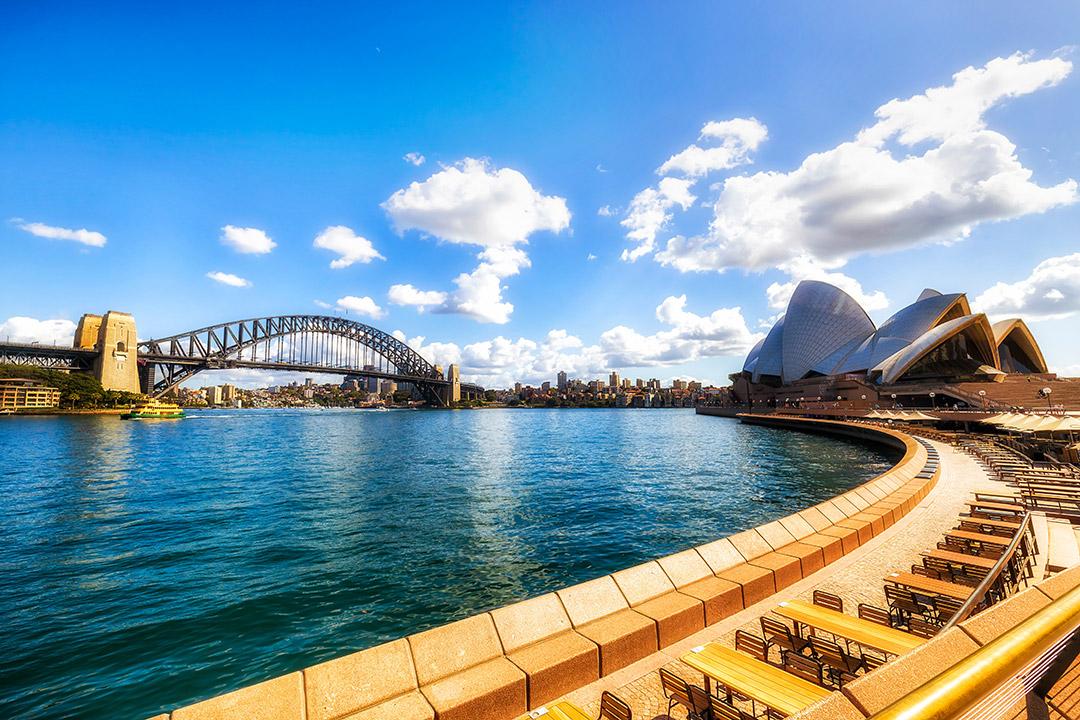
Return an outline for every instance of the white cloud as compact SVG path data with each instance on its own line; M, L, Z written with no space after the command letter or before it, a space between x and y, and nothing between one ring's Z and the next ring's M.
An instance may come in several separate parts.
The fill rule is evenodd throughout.
M31 343L35 342L45 345L55 345L70 346L73 341L77 323L64 319L39 320L34 318L21 316L12 316L0 324L0 339L6 342L19 343Z
M1077 183L1073 179L1045 188L1031 181L1032 171L1022 165L1009 138L985 128L983 113L1001 101L1059 83L1071 71L1071 63L1059 58L1037 61L1020 54L994 60L981 69L968 68L954 75L952 85L932 89L911 99L890 101L877 110L878 122L859 133L857 139L809 156L793 172L764 172L725 179L714 205L709 231L696 237L673 237L655 257L658 261L684 271L721 271L733 267L761 270L805 257L837 267L854 255L967 237L975 225L1038 213L1077 201ZM926 145L920 155L915 144Z
M1080 378L1080 364L1073 364L1065 366L1055 366L1050 368L1051 371L1062 377L1073 378Z
M686 310L686 296L666 298L656 309L656 317L666 328L654 334L646 335L624 326L617 326L603 333L597 343L590 345L563 329L553 329L541 340L522 338L512 339L501 336L461 347L452 343L427 343L423 336L409 339L399 330L392 334L432 362L444 365L459 363L464 379L490 388L507 387L518 381L537 385L547 380L553 381L557 372L564 369L571 377L587 378L604 376L613 369L646 366L674 366L703 358L745 354L761 336L748 330L739 308L721 308L706 316L700 316Z
M420 166L424 164L426 160L425 156L418 152L408 152L403 157L404 161L415 166Z
M1049 258L1039 263L1027 278L1014 283L999 282L976 297L972 303L973 309L998 317L1020 316L1030 320L1061 319L1080 313L1080 252L1069 255Z
M747 119L737 118L725 121L709 121L702 129L700 139L720 140L719 146L703 147L693 143L682 151L672 156L659 167L656 173L664 175L674 172L678 172L694 178L699 178L713 171L727 169L751 162L748 155L758 147L767 137L767 127L752 117Z
M721 308L706 316L700 316L686 310L686 295L667 297L656 309L656 318L670 328L646 337L623 325L601 334L601 345L612 367L641 366L657 365L662 366L678 364L703 358L746 353L760 337L749 330L739 308Z
M586 256L586 260L592 262L590 261L595 261L597 258L596 254L590 253Z
M383 309L377 305L373 299L367 296L358 297L356 296L346 296L336 300L336 305L338 309L377 319L384 315Z
M313 301L316 306L323 309L331 309L335 306L322 300L317 299Z
M472 272L459 274L454 280L458 290L445 294L445 301L432 308L434 312L465 314L483 322L506 323L514 307L502 298L502 279L515 275L530 265L529 256L517 245L525 245L533 232L547 230L558 233L570 226L570 213L562 197L541 195L522 174L510 168L495 169L486 161L467 158L460 163L441 169L423 182L415 182L393 194L383 205L398 232L414 229L451 243L482 247L477 257L480 262Z
M216 282L234 287L249 287L253 284L246 279L233 274L217 271L206 272L206 277Z
M241 253L248 254L266 254L271 252L276 245L264 231L256 228L246 228L227 225L222 228L220 239L222 243Z
M785 283L772 283L766 290L769 308L784 311L797 285L803 280L816 280L829 283L843 290L858 302L868 312L885 309L889 306L889 300L883 291L866 292L857 280L843 273L829 271L829 267L818 262L807 256L803 256L781 264L779 269L789 274L792 279Z
M367 264L376 259L385 259L373 246L369 240L356 234L350 227L338 225L325 228L313 241L313 247L321 249L326 249L338 254L339 258L330 263L331 269L342 269L357 263Z
M690 191L694 184L693 180L673 178L662 178L655 188L651 187L640 191L632 200L625 218L621 221L621 225L629 229L626 238L637 243L635 247L623 250L621 260L632 262L654 251L657 234L668 225L673 216L671 209L677 205L685 210L692 205L696 198Z
M609 205L604 205L598 209L597 214L602 217L611 217L617 214L618 210L613 208Z
M10 221L21 229L35 236L50 239L68 240L92 247L102 247L106 246L107 238L102 233L85 229L71 229L48 225L38 222L26 222L18 218L14 218Z
M449 242L489 247L523 244L532 233L543 229L558 233L570 226L570 213L563 198L543 195L533 188L523 174L510 168L493 169L486 161L467 158L460 163L440 170L423 182L413 182L407 188L396 191L383 205L399 232L415 229Z
M410 284L395 284L390 287L388 293L388 299L392 304L401 305L415 306L422 313L426 307L439 306L446 302L447 293L439 291L423 291Z

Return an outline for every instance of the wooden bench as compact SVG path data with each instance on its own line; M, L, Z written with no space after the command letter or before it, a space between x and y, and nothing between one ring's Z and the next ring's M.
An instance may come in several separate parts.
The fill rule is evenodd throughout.
M681 661L704 674L707 693L712 682L716 682L785 716L791 715L829 696L830 691L742 653L716 643L710 643L683 656Z
M989 570L993 568L997 561L995 559L971 555L945 550L936 549L934 550L923 552L922 555L928 557L944 561L952 564L972 567L984 570Z
M885 577L884 581L928 594L945 596L958 600L967 600L973 591L973 588L958 584L927 577L907 572L891 573Z
M843 637L865 647L891 655L901 655L923 644L925 640L911 634L813 604L798 600L782 601L773 612L796 623L796 627L805 625L833 635Z

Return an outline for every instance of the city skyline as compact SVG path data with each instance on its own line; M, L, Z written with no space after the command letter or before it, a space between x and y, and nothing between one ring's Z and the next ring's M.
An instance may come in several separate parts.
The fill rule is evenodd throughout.
M1067 330L1080 313L1080 251L1076 238L1080 144L1066 119L1080 109L1071 28L1080 11L1065 4L1016 11L1001 3L972 14L933 5L930 13L880 8L873 26L856 26L849 8L790 8L785 14L687 5L675 9L628 5L619 16L579 9L570 23L564 7L427 9L404 34L402 10L345 8L285 22L272 8L246 13L223 10L211 26L195 10L165 21L148 8L36 16L30 3L8 7L0 59L4 122L0 124L0 233L12 277L0 290L0 337L63 343L82 313L105 306L137 315L141 336L155 337L236 318L287 313L340 313L400 336L436 364L460 363L463 377L492 388L557 381L557 372L594 380L610 373L725 384L804 278L827 280L851 294L878 323L931 286L943 292L967 290L974 309L995 317L1024 316L1040 339L1052 372L1080 376L1080 336ZM271 385L289 380L261 371L228 371L197 378L193 384ZM190 50L183 59L168 50L182 40Z

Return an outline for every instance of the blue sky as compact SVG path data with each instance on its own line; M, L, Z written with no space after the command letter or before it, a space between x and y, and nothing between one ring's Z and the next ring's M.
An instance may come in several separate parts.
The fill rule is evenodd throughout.
M997 316L1027 316L1054 369L1080 376L1080 210L1074 178L1080 177L1080 80L1075 69L1080 10L1074 3L907 3L868 10L865 3L832 3L827 9L794 2L733 8L714 3L595 5L568 3L392 6L187 3L175 6L7 2L0 11L0 231L6 279L0 285L0 335L62 340L82 312L131 311L143 337L162 336L221 321L272 314L341 312L405 337L436 361L461 361L465 374L492 385L553 378L558 368L588 378L614 367L631 376L726 380L801 277L824 277L842 283L881 321L927 287L967 292L978 308Z

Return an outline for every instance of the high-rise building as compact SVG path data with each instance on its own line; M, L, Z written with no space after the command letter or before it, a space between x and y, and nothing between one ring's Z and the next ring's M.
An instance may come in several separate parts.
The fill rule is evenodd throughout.
M557 387L560 392L565 392L568 386L567 381L567 375L565 371L559 371L557 375Z
M641 378L637 378L635 382L637 388L643 389L645 386L645 381Z
M211 386L204 389L206 393L206 400L208 405L215 406L224 404L223 391L222 386Z
M305 378L305 387L311 387L313 384L313 378Z
M223 403L229 405L233 404L237 397L236 387L231 384L223 384L221 387Z
M618 371L611 371L609 379L609 386L612 388L618 388L620 384Z
M677 390L685 390L687 385L686 381L679 379L674 379L672 382L672 389Z
M541 389L544 393L548 393L549 392L551 387L551 383L548 381L546 381L542 383Z
M514 393L520 395L522 388L522 386L520 382L516 382L514 385Z

